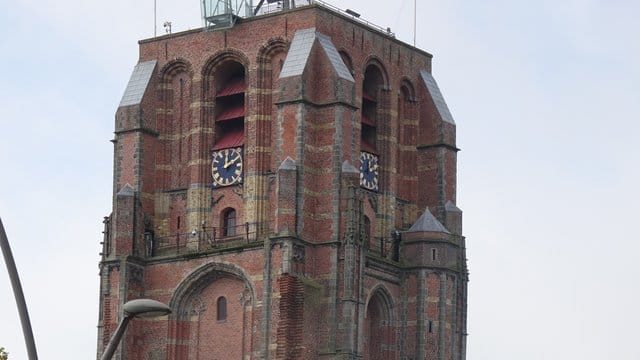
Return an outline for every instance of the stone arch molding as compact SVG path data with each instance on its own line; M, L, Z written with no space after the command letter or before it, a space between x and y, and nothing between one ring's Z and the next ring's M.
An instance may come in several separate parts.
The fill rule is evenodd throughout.
M158 75L159 79L158 88L162 90L162 94L160 99L164 106L168 106L168 102L171 91L166 91L168 84L170 84L173 78L178 75L184 73L188 77L190 84L193 80L193 72L191 64L186 60L182 58L178 58L171 61L166 64L159 70Z
M191 78L193 77L193 73L191 65L187 60L181 58L177 58L169 62L162 67L159 72L160 77L162 82L168 81L174 76L179 73L184 72Z
M381 84L383 90L390 90L390 85L389 76L383 62L379 58L374 55L370 55L366 60L362 69L362 73L363 79L367 69L371 66L376 67L382 76L383 84Z
M366 305L365 309L368 309L371 301L375 296L379 296L379 298L382 302L384 306L383 308L385 312L386 319L390 324L394 322L395 318L393 308L394 310L395 305L393 302L393 298L391 294L384 285L378 284L370 291L367 297L366 301Z
M409 78L405 76L403 76L400 82L399 90L397 90L401 93L402 88L405 88L408 93L409 97L410 98L406 100L415 101L416 101L417 97L416 96L416 92L413 84Z
M245 74L247 74L250 67L250 63L249 59L244 52L238 49L232 48L228 48L217 52L213 55L209 57L202 69L202 76L205 77L210 76L214 74L218 66L229 61L233 61L241 64L245 69Z
M248 57L241 50L233 48L226 48L228 49L220 50L208 58L201 70L202 84L202 91L203 101L206 101L215 95L215 91L212 85L215 80L214 76L219 66L229 62L235 62L240 64L244 68L245 74L245 79L248 85L249 78L250 62Z
M286 52L288 49L290 44L284 39L280 37L276 37L271 39L259 49L257 57L257 63L260 64L266 63L271 61L272 56L280 52Z
M202 266L191 273L180 283L174 292L169 304L173 312L170 316L174 319L184 319L197 309L192 309L193 303L198 304L200 293L217 279L224 277L232 277L241 281L245 286L245 290L240 301L246 304L252 305L255 300L255 288L244 271L240 268L234 265L226 263L209 263Z

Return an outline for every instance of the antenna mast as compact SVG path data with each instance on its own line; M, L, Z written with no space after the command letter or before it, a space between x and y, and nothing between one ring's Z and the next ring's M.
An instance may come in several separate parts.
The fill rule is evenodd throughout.
M156 21L157 23L157 10L156 12L157 6L157 0L154 0L154 37L158 36L157 35L157 26Z
M417 4L417 0L414 0L414 17L413 36L414 34L413 41L413 45L415 48L416 44L416 24Z

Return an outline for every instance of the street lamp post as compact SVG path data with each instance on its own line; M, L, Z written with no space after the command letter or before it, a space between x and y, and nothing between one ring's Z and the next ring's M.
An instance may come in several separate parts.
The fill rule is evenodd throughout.
M29 360L37 360L36 348L26 305L14 260L11 251L6 233L0 218L0 245L13 289L22 325ZM130 320L136 317L145 318L163 316L171 313L170 307L158 301L149 299L137 299L126 302L123 307L123 317L102 356L100 360L107 360L111 359L120 342L123 335Z
M123 316L114 334L106 348L100 360L107 360L111 359L120 342L128 324L133 317L148 318L162 316L171 313L171 309L166 305L158 301L147 299L137 299L126 302L123 307Z
M6 233L1 218L0 221L0 245L12 286L21 322L29 360L37 360L38 358L33 333L22 288L13 256L11 251Z

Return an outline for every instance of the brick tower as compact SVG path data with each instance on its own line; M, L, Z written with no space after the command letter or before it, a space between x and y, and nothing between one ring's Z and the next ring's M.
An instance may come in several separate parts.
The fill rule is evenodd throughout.
M98 354L102 352L117 325L123 303L134 298L152 298L169 304L174 312L166 318L133 320L115 357L125 359L465 359L467 274L461 212L456 206L456 158L455 125L431 72L431 55L396 39L390 30L380 29L322 3L261 1L255 8L245 1L243 9L205 9L205 28L140 41L140 56L115 115L113 212L105 220L101 273Z

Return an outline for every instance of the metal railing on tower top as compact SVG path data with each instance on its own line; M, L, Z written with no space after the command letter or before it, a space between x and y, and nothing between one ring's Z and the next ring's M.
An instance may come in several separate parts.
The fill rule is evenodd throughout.
M271 0L260 0L254 7L254 2L250 0L202 0L202 10L205 26L211 29L221 29L231 27L234 25L236 17L248 17L269 14L292 9L316 4L347 16L360 23L372 29L395 38L395 33L393 33L389 27L385 28L361 18L357 12L349 9L341 9L325 1L319 0L283 0L277 1Z

